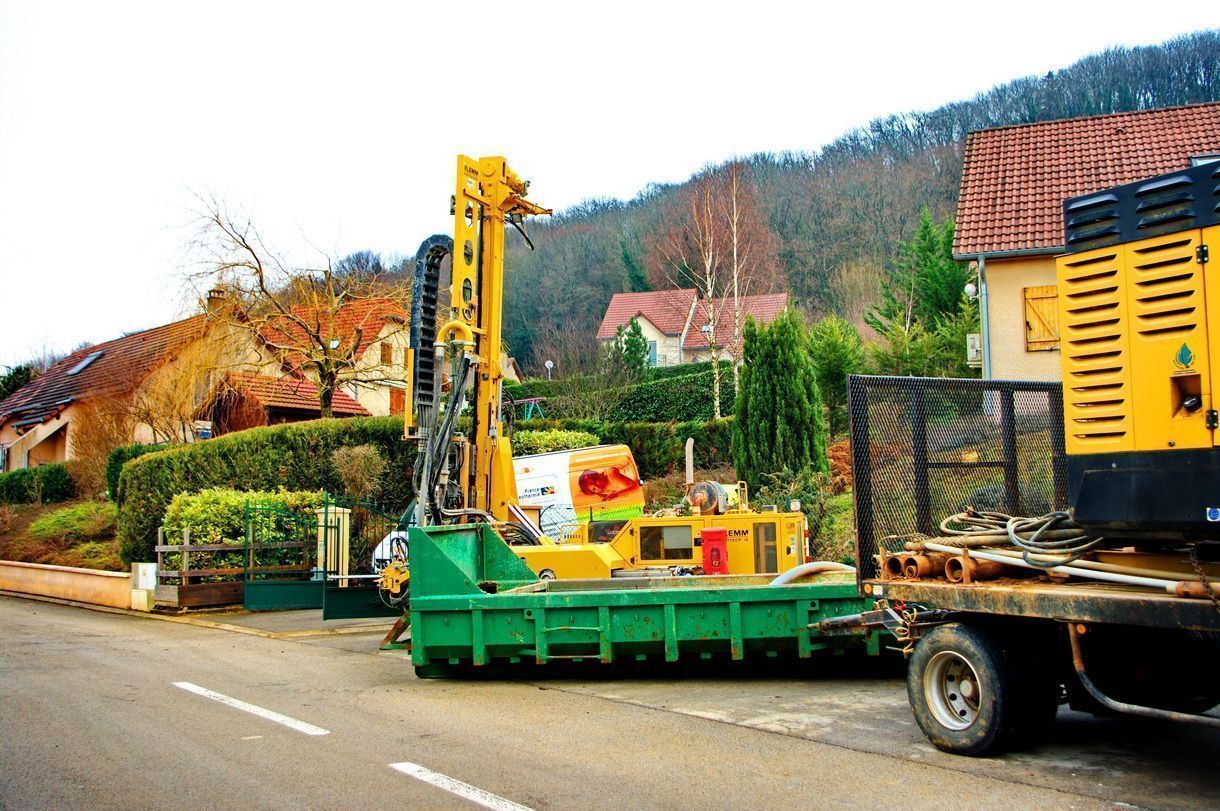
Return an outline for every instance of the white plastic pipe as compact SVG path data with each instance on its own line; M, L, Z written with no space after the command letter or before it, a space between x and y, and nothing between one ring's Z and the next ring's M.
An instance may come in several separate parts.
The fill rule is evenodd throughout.
M769 584L772 585L783 585L808 576L828 572L856 572L855 567L837 562L823 561L812 561L797 566L781 574Z
M1087 569L1153 577L1163 577L1167 579L1178 579L1195 581L1199 580L1198 574L1153 569L1081 559L1066 565L1076 568L1083 568ZM995 549L986 551L1020 559L1022 555L1019 551ZM1051 562L1057 558L1054 554L1030 553L1031 557Z
M1071 566L1042 567L1027 563L1023 559L1010 557L992 552L985 552L978 549L969 549L969 556L1009 565L1046 572L1053 572L1083 578L1163 589L1170 593L1174 593L1175 588L1181 581L1130 575L1087 569ZM964 549L940 544L924 542L925 549L960 556Z

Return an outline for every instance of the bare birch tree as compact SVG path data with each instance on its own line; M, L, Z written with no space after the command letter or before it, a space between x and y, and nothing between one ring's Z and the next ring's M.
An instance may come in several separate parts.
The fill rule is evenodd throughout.
M716 331L723 307L721 258L723 224L717 201L716 178L710 173L706 173L693 183L684 201L681 218L662 237L659 248L662 258L664 275L672 286L679 288L694 286L699 298L695 310L705 316L699 327L707 339L712 365L713 393L713 417L721 419L720 394L721 384L720 355L723 348L716 341Z

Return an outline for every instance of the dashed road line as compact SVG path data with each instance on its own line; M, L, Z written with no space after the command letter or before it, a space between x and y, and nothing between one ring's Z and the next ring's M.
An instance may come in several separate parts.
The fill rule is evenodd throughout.
M410 762L390 763L390 767L402 773L437 787L494 811L533 811L527 806L521 805L484 790Z
M290 717L199 686L189 682L173 682L174 686L187 691L283 725L307 735L316 736L329 735L330 731Z

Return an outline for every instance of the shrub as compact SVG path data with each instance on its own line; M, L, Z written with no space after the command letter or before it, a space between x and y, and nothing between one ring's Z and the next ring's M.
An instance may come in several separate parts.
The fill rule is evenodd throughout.
M181 544L184 530L189 530L191 544L236 544L245 541L246 506L252 502L263 508L281 508L290 512L309 513L322 507L326 497L322 491L242 491L225 488L210 488L193 494L182 493L175 496L165 510L163 527L166 544ZM242 565L242 551L230 552L192 553L191 568L236 568ZM252 514L254 535L262 541L275 540L272 510L262 509ZM166 556L167 568L176 569L180 560L179 555Z
M332 462L347 494L357 499L366 498L375 490L386 466L386 459L375 446L369 445L354 446L337 448L331 453Z
M829 474L809 467L797 473L786 468L776 473L761 474L761 485L750 499L756 505L774 505L785 511L791 499L799 499L808 524L811 551L815 559L849 562L853 552L851 506L851 494L833 496ZM844 523L844 506L847 518Z
M107 496L113 500L117 497L120 475L124 464L129 461L151 452L162 449L164 445L131 444L120 446L114 449L107 458L105 473L106 489Z
M392 510L404 509L412 497L410 476L417 445L403 441L401 416L315 421L251 429L210 440L146 452L119 466L122 471L115 494L119 509L118 532L124 561L151 560L153 546L167 506L177 493L193 493L210 488L241 488L339 491L343 486L332 459L335 448L362 444L375 446L387 458L387 472L371 495ZM732 464L729 443L731 420L645 423L624 423L549 419L517 422L517 432L557 430L583 432L596 438L591 444L626 444L633 450L642 476L651 479L681 468L685 438L696 437L696 467L715 468ZM525 453L516 439L517 454Z
M88 400L79 405L68 439L72 457L68 464L77 492L83 496L92 498L102 493L106 484L106 473L110 455L118 447L129 441L135 424L131 406L126 397L100 397Z
M786 469L828 472L825 413L819 391L807 334L800 315L789 310L766 326L758 327L749 319L744 333L743 363L734 425L733 454L738 474L756 488L762 484L763 475Z
M26 532L32 537L44 541L60 542L64 547L78 541L107 539L113 537L116 523L117 511L115 505L105 502L88 501L59 509L41 516L31 523Z
M819 389L828 411L831 436L839 436L846 431L848 421L846 387L846 376L862 371L865 363L865 355L861 338L853 325L838 315L830 315L815 323L809 330L809 343Z
M391 510L403 509L411 498L411 470L417 446L402 439L403 425L401 417L327 419L258 428L153 452L124 464L117 493L120 551L125 561L148 560L166 507L175 495L219 487L239 487L254 490L320 490L337 493L343 485L330 459L335 448L354 445L375 445L386 457L389 474L382 477L372 496Z
M514 456L538 454L600 445L599 437L595 434L583 431L555 429L547 430L522 430L514 432L512 442Z
M32 468L20 469L0 475L0 503L55 503L71 500L75 495L75 489L66 465L62 463L53 463Z
M33 502L32 491L35 469L26 468L12 471L8 473L0 474L0 503L11 504L21 504Z

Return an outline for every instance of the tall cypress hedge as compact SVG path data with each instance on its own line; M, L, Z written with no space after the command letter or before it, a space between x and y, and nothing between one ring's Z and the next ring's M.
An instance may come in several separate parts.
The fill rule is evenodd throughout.
M829 469L827 450L827 430L823 404L817 384L815 366L809 350L808 335L800 315L790 310L766 326L760 327L748 320L743 335L743 364L736 403L732 443L733 456L738 475L757 489L763 474L776 473L786 469L799 472L808 469L827 473Z

